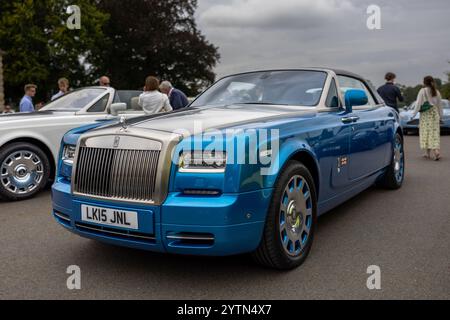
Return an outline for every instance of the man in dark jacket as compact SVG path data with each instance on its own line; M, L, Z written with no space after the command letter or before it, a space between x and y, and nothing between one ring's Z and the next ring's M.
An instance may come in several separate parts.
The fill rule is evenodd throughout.
M386 81L386 84L382 86L377 90L379 94L388 106L390 106L398 111L399 111L398 106L398 101L403 102L404 100L400 90L395 84L396 75L394 73L388 72L385 77Z
M169 81L163 81L160 86L160 91L168 96L169 98L170 103L174 111L175 110L176 110L184 108L188 106L189 102L187 97L182 91L175 88L172 85Z

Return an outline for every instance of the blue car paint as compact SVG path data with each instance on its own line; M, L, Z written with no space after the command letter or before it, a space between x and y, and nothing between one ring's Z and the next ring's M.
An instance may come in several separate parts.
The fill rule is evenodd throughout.
M70 185L64 180L58 180L52 188L54 211L70 216L71 220L70 225L55 216L56 220L69 230L86 237L129 247L153 251L165 251L173 253L186 253L198 255L214 255L218 256L242 253L252 251L258 246L264 226L265 212L271 197L271 190L261 190L252 192L236 194L225 194L213 199L205 197L189 197L179 193L170 193L165 202L162 206L113 204L108 201L88 200L72 196L70 192ZM154 243L126 240L113 237L80 231L76 226L75 222L81 222L80 211L80 203L95 206L137 211L141 219L146 216L145 220L139 221L139 225L149 226L149 216L153 217L152 227L153 225L155 239ZM214 246L192 245L186 246L167 239L166 235L180 232L205 233L212 233L215 237ZM144 227L140 232L150 231ZM251 219L247 217L252 214Z
M72 196L70 190L70 182L64 175L70 176L72 168L63 164L59 175L53 187L53 198L54 210L71 216L71 225L64 224L60 219L55 218L71 231L86 237L114 244L154 251L162 251L174 253L202 255L228 255L249 252L256 249L260 241L264 227L265 217L276 179L287 161L300 153L310 156L316 164L318 175L319 215L354 196L374 183L389 163L393 138L398 126L389 107L366 111L352 111L363 119L367 116L380 118L373 128L363 127L371 133L361 137L357 131L352 134L350 125L342 125L341 118L347 113L319 113L313 116L288 119L281 128L281 123L274 124L280 131L280 144L279 169L272 175L266 176L254 175L261 168L257 165L243 165L227 168L224 179L221 174L194 175L190 173L179 173L176 165L172 165L169 191L169 195L161 207L116 204L113 207L144 212L153 218L155 242L150 243L128 240L76 230L75 222L80 220L79 203L102 207L111 207L111 202L84 199ZM377 139L374 155L383 153L383 161L373 164L368 157L358 164L362 169L357 170L368 173L353 180L351 173L352 165L343 167L339 176L333 168L337 158L348 154L352 140L361 156L367 154L363 151L374 144L367 144L373 138ZM166 235L178 232L211 233L215 236L214 246L187 246L168 240ZM185 188L216 189L221 193L216 197L186 196L181 193ZM74 144L80 135L96 126L88 126L69 132L64 138L64 143ZM182 142L178 147L179 151L184 147ZM386 126L390 127L385 134ZM315 127L313 131L307 128Z
M277 178L289 160L298 157L309 157L313 161L317 174L316 179L318 199L318 214L321 215L366 189L384 174L386 168L391 162L393 145L396 133L401 132L398 116L390 107L382 106L374 109L331 112L308 112L272 121L236 125L235 129L278 129L280 136L280 147L277 168L270 176L260 176L261 165L227 165L225 174L196 174L179 172L176 164L181 151L194 141L184 140L178 145L174 155L174 163L171 168L168 196L161 206L143 205L91 199L71 195L70 176L72 168L61 162L58 176L52 188L54 213L55 219L67 229L82 236L113 244L152 251L186 254L224 256L254 251L260 243L265 223L267 212ZM153 233L154 242L133 240L82 230L75 225L81 221L79 208L81 203L95 206L117 208L138 212L145 217L142 223L151 225L139 230L141 232ZM166 236L177 233L202 233L214 235L215 240L213 245L187 245L171 240ZM63 139L64 144L75 144L80 135L95 127L87 126L70 131ZM193 188L215 190L219 193L215 196L188 196L182 191ZM342 118L349 115L359 117L357 124L342 124ZM349 164L336 171L337 161L342 157L348 157ZM60 212L70 218L70 223L60 218Z

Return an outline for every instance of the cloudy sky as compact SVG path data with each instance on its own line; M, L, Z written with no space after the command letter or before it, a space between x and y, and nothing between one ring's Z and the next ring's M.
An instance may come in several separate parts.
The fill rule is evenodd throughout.
M382 84L385 72L390 71L397 73L399 84L416 85L427 73L446 80L445 72L450 70L450 0L278 0L199 0L199 8L197 14L197 21L201 30L211 42L218 46L222 57L215 71L221 76L232 73L257 69L283 68L317 66L331 67L345 69L361 74L376 84ZM370 4L378 5L381 9L381 30L369 30L366 23L369 16L366 11Z

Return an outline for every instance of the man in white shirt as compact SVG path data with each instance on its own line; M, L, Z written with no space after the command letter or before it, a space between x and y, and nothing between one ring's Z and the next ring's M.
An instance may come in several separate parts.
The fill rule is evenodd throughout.
M60 78L58 81L58 86L60 91L56 94L52 96L51 101L53 101L66 94L69 90L69 80L65 78Z

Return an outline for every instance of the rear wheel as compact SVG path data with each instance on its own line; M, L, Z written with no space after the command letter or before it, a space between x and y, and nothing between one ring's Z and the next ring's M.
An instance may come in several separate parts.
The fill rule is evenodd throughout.
M317 218L317 202L314 181L308 169L302 163L291 161L287 165L283 172L277 180L267 218L262 241L258 248L252 255L258 263L272 268L281 269L292 269L301 265L306 259L311 249Z
M403 139L399 133L397 133L393 144L393 153L391 163L381 181L380 180L380 185L385 188L394 190L401 188L404 180L405 168L405 159Z
M33 196L44 188L48 183L50 175L50 165L49 160L45 153L40 148L28 143L13 143L0 150L0 197L10 200L21 200L29 198Z

